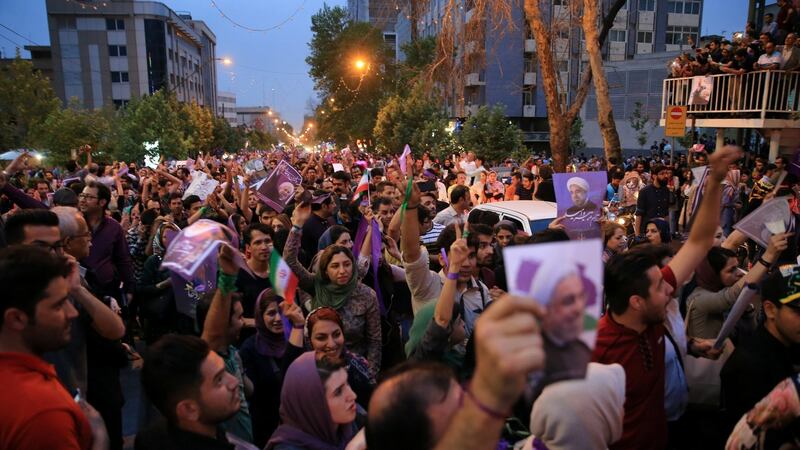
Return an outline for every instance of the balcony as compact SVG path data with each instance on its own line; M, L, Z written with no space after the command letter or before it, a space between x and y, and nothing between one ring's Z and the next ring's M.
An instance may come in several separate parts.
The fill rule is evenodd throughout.
M466 74L465 86L478 86L485 85L485 81L482 73L473 72Z
M529 53L535 53L536 51L536 41L533 39L526 39L524 43L524 52Z
M664 125L667 106L687 106L687 114L696 117L697 127L764 128L800 128L800 121L794 121L791 116L798 111L798 90L800 90L800 72L758 71L740 75L723 74L709 76L712 80L711 94L707 105L689 105L692 92L693 79L698 77L665 79L663 83L662 110L661 124Z
M534 72L528 72L524 73L524 83L522 83L526 86L529 86L536 85L537 81L537 74Z
M523 117L535 117L536 111L536 106L534 105L524 105L523 108Z
M660 126L664 126L666 121L666 111L669 106L686 106L688 118L687 127L691 126L691 118L695 119L695 126L699 128L715 128L722 130L729 128L746 128L762 130L762 134L770 138L770 159L772 160L780 153L791 152L797 144L796 136L800 126L800 121L795 119L798 112L798 96L800 89L800 73L779 71L757 71L741 75L724 74L710 76L711 84L711 92L707 104L690 104L693 92L693 81L703 77L676 78L663 80L663 89Z

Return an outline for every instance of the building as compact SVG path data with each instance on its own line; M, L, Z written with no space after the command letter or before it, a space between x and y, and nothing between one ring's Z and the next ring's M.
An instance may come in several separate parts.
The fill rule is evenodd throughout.
M50 47L48 46L36 46L31 45L23 47L30 52L31 56L29 60L32 63L34 71L39 71L46 79L53 80L53 71ZM2 55L4 56L0 61L0 68L10 65L16 58L14 57L7 57L8 55Z
M431 0L419 17L416 27L419 36L435 36L439 33L444 16L449 13L459 14L457 29L467 29L471 26L478 27L478 32L458 33L463 42L455 42L457 50L455 56L460 73L451 92L447 92L445 108L453 119L463 118L475 113L480 106L502 104L509 119L518 124L525 134L526 143L530 145L543 144L548 141L547 110L538 59L536 42L525 17L522 0L512 0L511 19L513 23L498 26L477 16L474 0L455 0L457 8L450 4L450 0ZM678 51L689 48L687 37L698 39L703 9L703 0L629 0L618 15L602 49L605 59L609 64L629 60L639 55ZM571 101L576 92L582 72L589 67L579 17L573 17L566 0L552 0L543 9L543 15L549 19L554 37L551 44L555 54L555 63L561 82L565 88L563 102ZM401 44L410 41L409 6L399 12L397 19L397 42ZM602 0L604 15L609 9L614 0Z
M217 91L217 112L218 116L224 118L233 128L239 125L237 116L236 103L236 94L232 92Z
M381 30L383 34L383 38L388 47L394 51L394 58L399 52L395 27L397 21L398 11L398 0L348 0L348 12L351 20L359 22L369 22L372 26Z
M162 3L147 1L119 1L115 0L95 1L47 0L46 5L52 54L53 82L56 93L66 103L74 98L87 108L98 108L109 105L123 106L133 98L153 93L160 89L167 89L175 93L179 101L192 101L210 108L216 113L216 37L204 22L192 19L190 15L177 13Z
M608 62L604 65L609 86L609 95L613 111L613 115L623 150L637 150L648 151L652 142L664 138L664 129L658 125L661 116L663 84L668 74L668 66L680 52L660 52L637 55L632 59L616 62ZM593 89L585 101L581 115L583 122L582 134L588 149L601 149L604 145L598 122L598 116L596 99ZM647 142L641 145L637 139L638 132L632 128L629 119L637 109L650 119L650 124L645 129L648 135Z
M255 106L251 107L235 107L237 126L244 126L268 133L274 133L278 127L283 121L278 113L269 107L263 106Z

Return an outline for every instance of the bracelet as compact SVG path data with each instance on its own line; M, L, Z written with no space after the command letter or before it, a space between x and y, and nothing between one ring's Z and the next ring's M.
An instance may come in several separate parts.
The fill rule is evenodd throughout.
M295 329L303 329L305 328L305 324L302 324L298 325L292 324L292 328Z
M447 279L450 280L458 280L459 276L459 273L452 273L448 272L446 276Z
M503 421L508 417L508 414L499 412L493 409L479 401L471 391L471 387L467 386L463 391L481 411L494 419L498 420Z
M757 262L761 264L767 268L770 268L772 265L772 263L768 262L762 257L760 257Z
M237 277L236 275L230 275L226 273L221 270L218 270L217 279L217 287L221 292L225 296L226 296L237 291L236 283Z
M301 232L302 231L302 227L298 226L294 224L292 226L293 231Z

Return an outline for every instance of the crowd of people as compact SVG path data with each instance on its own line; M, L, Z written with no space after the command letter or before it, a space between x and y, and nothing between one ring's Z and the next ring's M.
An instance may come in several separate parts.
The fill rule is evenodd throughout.
M531 382L548 367L541 325L557 312L532 299L509 295L502 252L506 247L570 240L559 217L532 235L476 205L511 200L555 201L552 161L537 154L523 162L487 162L474 152L438 159L425 152L419 159L384 157L346 149L314 151L290 147L199 155L183 161L162 161L149 167L132 162L95 161L89 146L63 167L46 167L25 153L5 167L0 177L0 402L0 448L123 449L123 403L140 402L135 449L169 449L603 449L780 448L798 444L799 380L794 369L800 335L798 240L793 229L774 234L763 249L732 226L772 197L789 195L793 217L800 216L799 183L782 156L771 163L729 145L710 152L698 151L669 160L661 148L652 157L613 161L597 157L572 159L568 172L606 171L609 178L600 228L604 249L604 311L585 378L552 383L532 393ZM175 236L205 219L227 227L238 238L219 248L212 290L195 289L196 305L182 307L184 280L161 266ZM285 160L301 174L302 182L285 192L289 206L279 212L260 198L255 178L274 169ZM743 288L761 288L722 349L714 341ZM273 282L277 254L298 280L295 295L284 299ZM142 398L125 398L121 373L132 368L141 377ZM198 177L219 180L219 186L205 198L186 192ZM369 187L358 195L360 180L368 180Z

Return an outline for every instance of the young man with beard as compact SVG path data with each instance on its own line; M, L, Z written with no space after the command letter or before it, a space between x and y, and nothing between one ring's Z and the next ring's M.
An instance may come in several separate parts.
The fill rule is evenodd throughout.
M475 268L474 276L490 289L496 286L494 270L495 263L494 252L494 235L492 227L481 223L474 223L469 225L469 231L477 237L478 241L477 260L477 264Z
M254 446L223 430L221 424L235 416L241 408L240 388L238 379L226 370L225 361L204 341L196 337L180 335L166 335L153 345L146 354L141 374L142 384L148 397L165 418L136 435L135 450L254 450Z
M653 167L652 172L652 184L646 186L639 191L636 208L634 230L637 236L641 234L642 225L655 218L669 218L669 205L670 193L668 186L671 176L671 172L669 168L665 166L658 165Z
M613 257L606 266L604 286L608 312L598 323L597 339L592 360L604 364L618 363L624 367L626 375L626 394L623 436L610 449L665 449L667 444L667 422L665 412L665 331L664 322L673 292L687 281L699 263L704 260L713 243L720 216L721 186L730 164L739 159L741 152L737 147L728 146L716 151L710 158L710 170L704 198L697 214L697 219L686 243L669 263L661 269L651 252L633 250Z
M43 353L57 351L70 342L72 321L79 315L68 297L71 292L80 288L80 279L77 263L44 248L16 245L0 251L0 284L3 288L3 294L0 298L0 404L5 405L0 411L0 449L104 449L108 447L108 437L100 415L84 401L78 402L64 388L58 379L54 368L42 359Z

